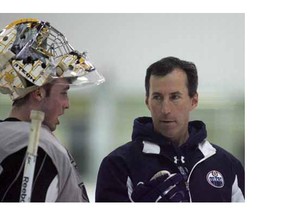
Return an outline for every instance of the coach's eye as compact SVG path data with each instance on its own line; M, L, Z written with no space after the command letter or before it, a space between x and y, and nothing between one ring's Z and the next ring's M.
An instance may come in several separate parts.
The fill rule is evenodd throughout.
M170 99L173 100L177 100L181 98L181 95L177 94L175 94L171 96Z
M162 100L162 97L159 95L155 95L151 98L154 100L158 101Z

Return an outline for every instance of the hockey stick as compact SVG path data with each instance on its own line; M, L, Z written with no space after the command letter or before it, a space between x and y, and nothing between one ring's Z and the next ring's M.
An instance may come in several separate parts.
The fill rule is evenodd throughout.
M43 112L39 111L32 110L30 114L31 124L30 128L29 143L27 149L25 161L25 165L22 182L20 194L20 202L30 202L31 200L32 190L32 186L33 180L36 161L37 155L38 146L40 131L41 125L45 115Z

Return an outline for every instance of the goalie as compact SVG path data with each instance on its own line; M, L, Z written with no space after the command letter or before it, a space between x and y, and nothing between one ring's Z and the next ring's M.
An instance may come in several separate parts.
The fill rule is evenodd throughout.
M9 95L13 102L9 117L0 122L0 201L11 202L19 202L25 155L28 143L30 126L30 110L38 110L44 112L45 116L40 133L40 138L32 192L31 202L85 202L89 201L85 187L76 168L76 164L72 157L52 133L59 123L59 116L63 115L65 110L69 108L69 102L68 91L71 86L80 86L88 84L99 84L104 82L104 78L87 59L86 54L78 52L69 44L64 35L48 23L35 19L20 19L6 26L0 33L0 92Z

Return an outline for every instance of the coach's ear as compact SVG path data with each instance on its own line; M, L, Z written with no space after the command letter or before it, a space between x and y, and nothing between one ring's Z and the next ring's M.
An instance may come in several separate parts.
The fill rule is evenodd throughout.
M46 93L44 89L41 87L37 89L31 93L32 96L35 100L40 101L44 98Z
M149 101L148 102L148 97L146 95L145 102L145 103L148 109L150 110Z
M191 102L191 104L190 111L191 111L197 107L198 105L198 93L196 92L193 97L190 98Z

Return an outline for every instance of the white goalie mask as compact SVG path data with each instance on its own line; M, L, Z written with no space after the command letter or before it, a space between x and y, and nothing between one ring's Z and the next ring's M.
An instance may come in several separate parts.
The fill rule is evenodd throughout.
M4 94L9 94L12 100L15 100L23 97L30 92L43 85L50 82L55 79L60 78L67 78L72 85L80 86L88 84L95 84L99 85L105 81L104 77L100 74L88 59L85 53L81 53L73 48L68 42L64 35L54 28L48 22L44 22L37 19L20 19L10 24L0 31L0 91Z

